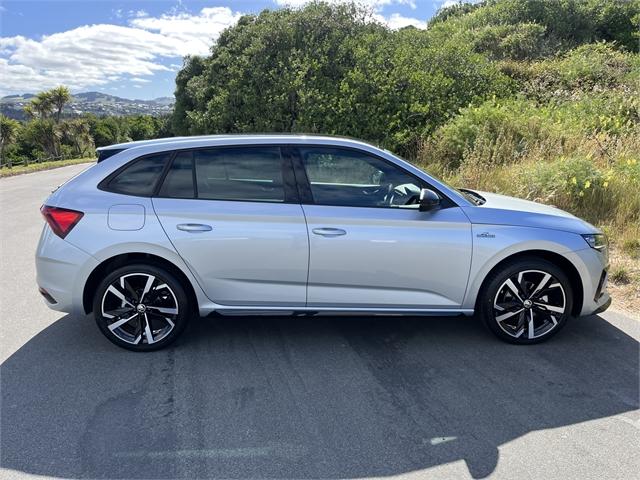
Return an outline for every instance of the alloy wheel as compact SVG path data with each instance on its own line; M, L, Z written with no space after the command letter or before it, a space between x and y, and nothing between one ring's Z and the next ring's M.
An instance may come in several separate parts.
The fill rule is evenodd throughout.
M567 300L564 288L558 279L549 273L541 270L523 270L509 277L498 289L493 304L493 312L496 322L500 329L513 338L535 339L544 335L556 328L567 307Z
M120 340L133 345L157 343L167 337L175 327L177 317L179 312L177 298L172 289L161 279L154 275L146 273L129 273L119 277L108 286L103 295L101 303L101 314L106 321L108 330Z

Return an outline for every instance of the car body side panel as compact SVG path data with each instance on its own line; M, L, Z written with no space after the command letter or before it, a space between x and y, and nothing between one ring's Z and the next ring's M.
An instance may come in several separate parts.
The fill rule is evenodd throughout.
M189 280L194 290L199 305L203 312L208 313L213 307L189 269L172 245L156 216L150 198L130 196L92 189L79 183L72 188L57 192L47 199L47 204L82 211L84 215L77 226L67 236L64 240L56 237L60 242L65 242L88 255L92 259L78 266L78 286L74 292L74 298L79 299L79 305L82 306L82 291L87 280L94 268L104 261L122 254L139 253L154 255L165 259L181 270ZM117 230L109 227L109 210L111 206L124 204L141 206L144 213L144 221L140 221L141 228L124 230Z
M500 261L519 253L537 250L550 252L558 254L570 261L575 267L580 275L586 299L595 289L592 278L598 278L602 269L606 266L606 260L597 258L600 253L588 247L584 239L578 234L547 229L499 225L475 224L472 226L474 245L474 249L469 284L463 305L466 308L474 308L478 294L487 275ZM589 307L585 305L582 310L586 311ZM599 267L600 272L595 273Z
M311 205L303 205L309 229L310 257L308 295L308 306L428 308L459 308L464 297L471 260L471 225L461 209L456 207L421 213L418 209L388 208L369 208ZM327 228L340 230L346 233L339 236L322 236L313 232Z
M165 231L209 298L219 305L273 305L305 306L309 248L306 224L300 204L153 198L153 205ZM195 224L210 227L209 231L195 232L183 231L177 227L182 224Z
M587 246L580 234L597 232L596 228L581 220L541 206L521 203L511 205L512 199L491 197L484 206L477 206L453 189L389 153L362 142L347 139L280 135L268 136L254 135L170 139L132 146L101 163L94 165L69 181L46 200L46 204L83 211L85 216L64 240L54 235L45 227L38 250L38 280L54 288L57 282L65 286L55 293L66 299L55 308L65 311L81 309L84 284L93 269L103 261L120 254L138 252L160 256L179 268L189 280L194 289L201 315L219 309L240 310L242 305L221 306L206 296L196 276L178 253L159 222L150 198L130 196L101 191L96 187L102 179L134 158L161 151L222 145L303 144L342 146L361 149L383 157L413 173L449 196L472 223L467 225L469 240L473 245L473 257L466 269L451 249L437 257L433 251L419 250L415 245L409 248L407 259L431 258L439 267L452 260L455 265L438 271L450 276L460 285L466 285L466 293L441 293L451 304L435 297L425 303L442 302L443 308L420 307L415 309L362 307L347 307L349 299L341 298L342 306L314 307L320 311L415 311L422 310L471 312L483 280L492 268L505 258L524 251L544 250L560 254L575 266L580 275L585 295L582 314L589 314L608 300L606 293L596 301L593 297L599 277L607 262L603 255ZM414 284L419 275L416 261L406 269L393 270L393 255L406 255L407 251L397 248L380 256L383 267L378 270L394 274L396 281L409 270L410 281L402 285ZM325 212L315 218L332 224L323 226L336 227L340 221L352 228L354 221L339 214ZM326 284L330 279L321 277L323 268L340 272L343 266L320 261L319 266L320 277L313 276L312 282ZM112 226L121 229L109 228L108 209L114 205L136 205L119 211ZM346 265L363 252L355 248L340 259ZM440 292L450 291L442 286L427 287L420 285L417 290ZM354 279L356 283L374 287L377 279L370 280ZM344 277L333 277L335 283L354 280L347 271ZM126 216L137 210L144 211L144 220ZM413 293L402 299L407 304L424 303L414 299ZM320 250L319 258L330 258L331 249ZM446 244L447 238L437 234L435 240L440 244ZM362 230L357 237L364 245L366 231ZM421 272L422 278L433 271L427 268ZM369 240L387 239L370 234ZM414 220L408 219L412 228L418 230ZM302 246L290 246L307 254ZM331 295L326 295L322 303L329 303ZM305 306L298 309L310 311L315 308ZM264 308L273 311L277 306ZM451 306L458 300L458 308ZM249 307L257 310L260 305Z
M563 232L582 233L586 234L598 231L595 227L576 217L556 208L520 199L513 199L513 205L509 209L507 200L509 197L493 194L487 194L488 202L483 205L463 208L472 223L478 225L500 225L530 227ZM523 210L515 210L516 206ZM499 203L494 199L500 199Z

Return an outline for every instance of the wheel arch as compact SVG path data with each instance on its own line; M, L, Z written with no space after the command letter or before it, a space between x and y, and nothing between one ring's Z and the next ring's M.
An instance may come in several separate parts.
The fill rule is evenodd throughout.
M568 276L573 295L573 302L571 314L577 317L581 312L584 299L584 289L580 275L578 270L572 262L561 254L547 250L540 250L534 249L521 251L510 255L502 259L493 266L485 276L478 290L475 302L476 312L478 302L490 276L495 272L511 262L525 258L536 258L548 261L558 266Z
M193 309L197 312L198 306L198 299L192 283L188 277L180 268L170 261L155 254L139 252L131 252L116 255L108 258L103 261L94 268L88 277L85 283L82 296L82 304L84 312L89 315L93 310L93 296L98 285L105 275L117 268L134 263L141 263L155 266L166 270L177 278L183 285Z

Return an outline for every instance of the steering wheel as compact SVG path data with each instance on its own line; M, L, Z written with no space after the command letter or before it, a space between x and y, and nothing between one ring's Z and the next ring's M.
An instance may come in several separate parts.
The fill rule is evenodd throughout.
M384 185L380 188L381 192L382 190L386 189L385 195L384 196L382 202L383 205L389 205L387 206L393 205L393 200L394 202L396 192L395 192L393 183L388 183Z

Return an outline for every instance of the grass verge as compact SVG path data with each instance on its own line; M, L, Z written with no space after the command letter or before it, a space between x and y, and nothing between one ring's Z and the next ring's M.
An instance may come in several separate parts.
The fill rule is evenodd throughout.
M609 291L613 299L613 308L623 311L640 320L640 258L635 254L631 254L620 248L614 246L611 251L610 262Z
M24 166L17 166L9 168L4 167L0 169L0 178L35 172L44 170L48 170L77 164L94 162L96 158L90 157L86 158L63 160L47 162L35 163Z

